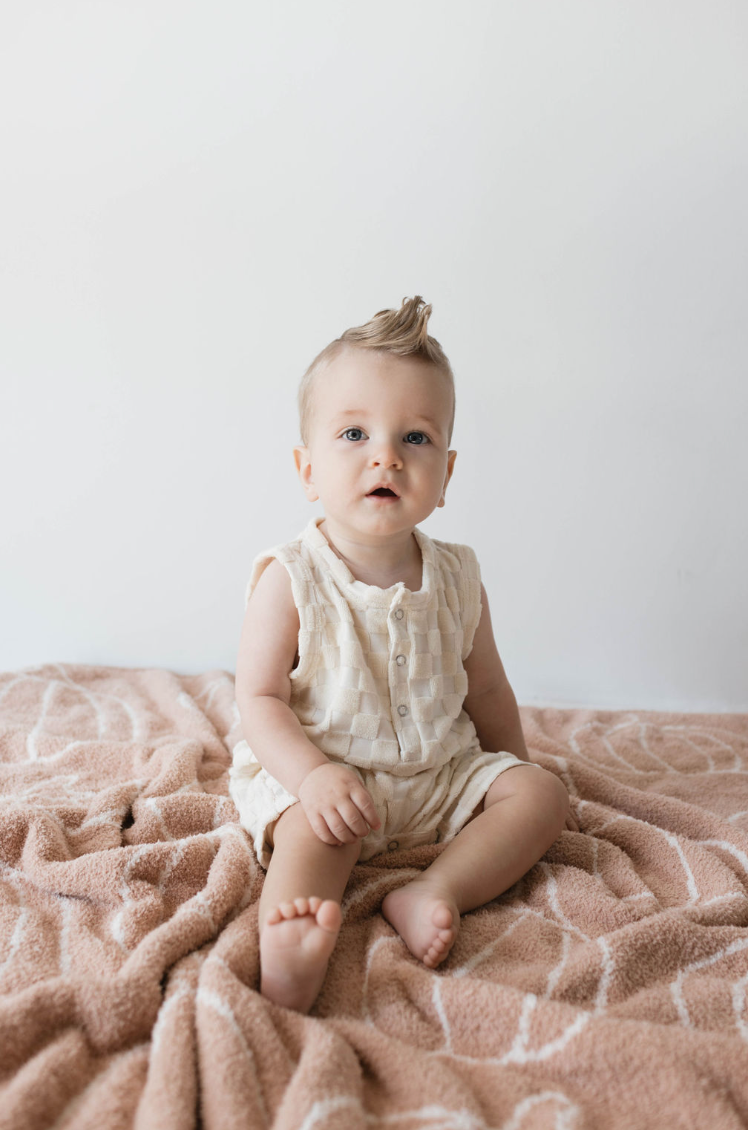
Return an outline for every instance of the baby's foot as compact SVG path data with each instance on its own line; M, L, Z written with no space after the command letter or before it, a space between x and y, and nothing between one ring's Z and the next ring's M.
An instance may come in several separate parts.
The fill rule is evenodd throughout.
M456 903L448 894L432 886L425 880L416 879L387 895L382 904L382 913L403 939L411 952L430 968L436 967L448 954L457 936L461 918Z
M261 970L261 994L284 1007L307 1013L317 996L324 980L329 958L335 945L340 927L342 916L339 904L331 900L324 901L316 897L301 897L273 908L268 914L260 936Z

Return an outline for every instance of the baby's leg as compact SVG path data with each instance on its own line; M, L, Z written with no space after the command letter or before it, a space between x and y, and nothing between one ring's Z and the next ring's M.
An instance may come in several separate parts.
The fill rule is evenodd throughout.
M411 951L428 966L435 967L446 957L457 935L460 915L495 898L522 877L543 855L563 830L568 809L568 795L562 782L553 774L536 766L527 765L519 774L519 765L506 770L492 782L484 799L482 812L474 816L421 876L387 895L382 905L382 913L401 935Z
M321 989L341 923L340 903L351 872L360 854L362 840L336 847L323 843L312 829L300 803L296 803L282 813L275 826L273 840L274 848L264 883L259 905L261 993L276 1003L301 1012L308 1012Z

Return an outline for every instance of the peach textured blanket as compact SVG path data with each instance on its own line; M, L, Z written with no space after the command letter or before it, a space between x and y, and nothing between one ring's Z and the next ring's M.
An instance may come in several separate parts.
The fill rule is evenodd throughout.
M0 1128L262 1128L341 1130L514 1130L664 1127L738 1129L748 1122L748 716L523 709L530 756L565 780L583 833L565 832L527 876L494 902L464 917L457 942L444 964L432 972L412 957L379 910L383 896L434 859L441 846L389 853L355 868L343 905L344 923L321 996L306 1018L268 1003L258 994L257 900L264 878L226 790L231 746L240 737L231 675L219 670L189 677L158 670L52 665L0 675L0 889Z

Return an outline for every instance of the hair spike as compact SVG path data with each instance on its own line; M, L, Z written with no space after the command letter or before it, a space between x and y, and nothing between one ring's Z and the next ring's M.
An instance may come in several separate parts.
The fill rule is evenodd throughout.
M449 435L450 443L454 420L454 378L450 363L438 341L428 334L428 321L433 308L419 294L412 298L404 297L400 308L379 310L368 322L345 331L320 352L305 372L299 385L298 400L302 444L307 445L312 390L315 374L332 362L346 346L376 350L401 356L414 355L422 358L443 372L452 386L453 406Z

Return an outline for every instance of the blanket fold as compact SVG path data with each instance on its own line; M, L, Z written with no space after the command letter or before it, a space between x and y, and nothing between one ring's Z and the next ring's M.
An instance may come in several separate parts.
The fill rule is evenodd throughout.
M430 864L445 845L389 852L355 867L343 903L343 925L322 992L308 1017L274 1006L259 995L258 901L264 877L227 790L230 751L240 736L232 676L218 669L190 677L161 670L52 664L0 676L0 1130L136 1127L140 1130L230 1130L235 1127L376 1129L602 1127L608 1130L674 1126L735 1130L748 1124L748 716L522 708L530 757L565 781L582 832L564 832L528 874L492 903L464 916L454 949L435 971L418 962L379 912L384 896Z

